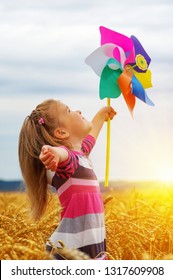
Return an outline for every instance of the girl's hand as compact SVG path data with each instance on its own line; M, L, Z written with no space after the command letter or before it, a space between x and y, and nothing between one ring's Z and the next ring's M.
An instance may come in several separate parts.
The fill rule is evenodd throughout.
M108 119L112 120L117 113L116 112L111 106L106 106L102 108L98 111L98 116L99 114L101 119L102 118L105 120L103 121L108 121Z
M90 135L92 135L96 140L98 136L103 125L106 120L107 122L109 118L112 120L116 114L116 111L110 106L106 106L102 108L97 112L92 121L93 127L90 133Z
M52 152L54 152L53 149L55 149L55 148L48 145L44 145L42 148L41 152L39 156L39 158L45 166L46 169L50 170L55 172L57 168L59 160L58 161L58 157L56 153L56 160L55 158L55 154Z

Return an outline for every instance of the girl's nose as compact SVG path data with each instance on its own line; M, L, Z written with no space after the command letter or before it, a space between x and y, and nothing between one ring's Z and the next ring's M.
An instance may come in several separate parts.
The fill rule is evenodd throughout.
M79 110L75 111L80 114L81 114L81 111Z

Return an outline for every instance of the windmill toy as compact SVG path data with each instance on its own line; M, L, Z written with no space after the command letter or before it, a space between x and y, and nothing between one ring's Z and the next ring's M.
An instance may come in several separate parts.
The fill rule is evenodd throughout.
M128 37L115 31L114 31L102 26L100 27L101 41L101 46L98 48L87 57L85 61L100 78L99 91L100 99L107 98L107 105L110 106L110 98L118 98L122 94L129 110L132 116L136 101L136 97L149 105L154 107L154 104L147 95L145 89L152 87L151 80L151 72L148 68L150 64L151 60L139 41L135 36ZM110 118L107 123L107 136L106 159L106 163L105 186L108 187L109 183L109 175L110 153Z

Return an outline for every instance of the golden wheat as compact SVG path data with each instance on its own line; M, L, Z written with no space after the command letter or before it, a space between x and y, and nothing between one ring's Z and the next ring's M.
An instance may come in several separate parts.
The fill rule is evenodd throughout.
M107 239L107 254L110 260L120 260L163 259L173 259L173 186L155 186L150 185L149 187L138 187L125 190L110 191L107 193L103 194L103 198L105 207L105 219ZM39 222L35 223L30 221L26 193L0 193L0 259L14 259L18 260L22 259L26 260L39 259L37 260L48 259L53 259L53 254L57 253L65 259L89 259L88 256L76 250L72 250L68 248L63 243L60 250L54 247L52 252L48 254L45 249L45 244L51 234L57 226L59 222L59 216L61 209L55 194L53 194L47 210L43 218Z

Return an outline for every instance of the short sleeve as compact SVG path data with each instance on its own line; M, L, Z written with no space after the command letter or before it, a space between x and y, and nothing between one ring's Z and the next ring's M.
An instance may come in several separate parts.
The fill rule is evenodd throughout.
M56 171L56 174L60 177L64 179L69 178L73 175L78 167L79 163L79 161L77 155L76 155L71 151L67 148L65 147L62 147L67 150L68 154L68 156L67 160L64 161L59 164Z
M82 150L85 155L89 155L93 148L96 142L95 138L91 135L89 135L83 140L82 145Z

